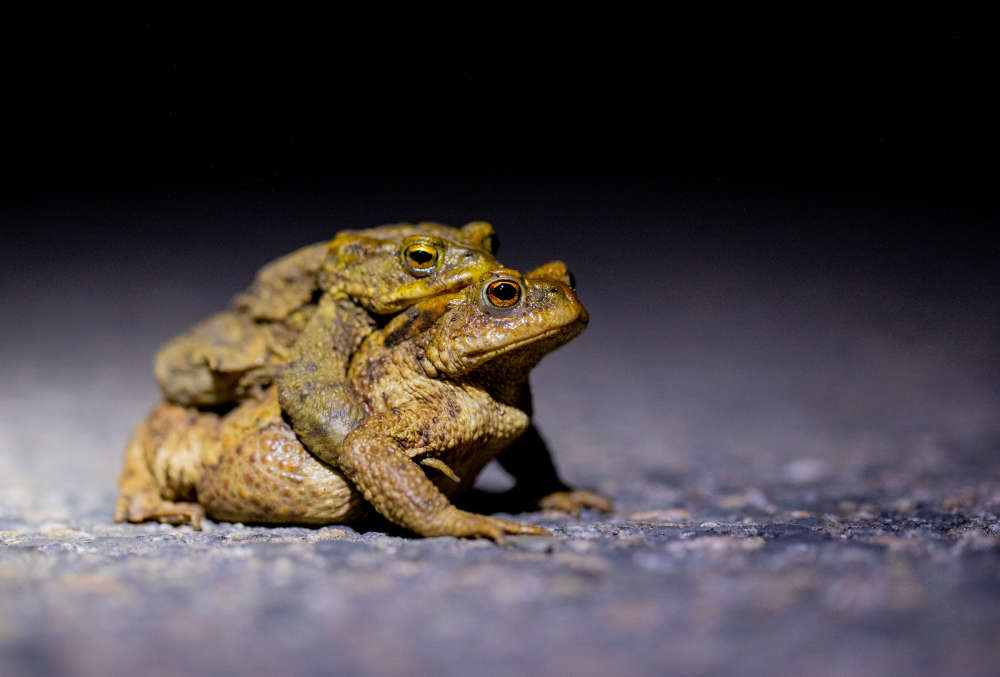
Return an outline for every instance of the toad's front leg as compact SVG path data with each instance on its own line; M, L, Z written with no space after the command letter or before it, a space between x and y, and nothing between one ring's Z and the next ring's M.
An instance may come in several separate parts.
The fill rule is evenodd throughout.
M486 537L502 544L505 534L548 534L545 529L460 510L451 504L426 476L420 466L409 457L395 438L384 433L384 416L375 416L345 437L337 459L337 466L362 493L364 497L381 514L392 522L425 536Z
M280 369L276 379L278 399L282 411L307 449L324 462L335 464L344 436L366 416L364 405L348 387L346 370L349 359L364 337L371 332L373 323L367 313L344 297L328 293L320 300L316 311L293 347L290 361Z

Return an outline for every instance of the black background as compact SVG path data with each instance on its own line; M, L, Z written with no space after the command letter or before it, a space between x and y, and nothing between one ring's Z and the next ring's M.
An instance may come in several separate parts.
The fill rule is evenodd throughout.
M122 7L10 17L4 22L2 194L5 370L21 390L12 417L49 425L53 387L63 395L66 417L77 421L113 467L128 428L156 396L148 365L156 346L223 304L267 260L340 230L400 220L491 220L501 233L503 262L523 270L557 256L571 264L593 319L589 331L537 372L546 430L580 448L578 471L596 478L628 468L678 468L733 455L763 463L795 456L850 458L861 465L911 454L915 444L976 462L999 439L997 377L996 171L995 42L980 17L850 15L711 16L708 21L622 11L542 13L536 11L312 13L165 5L154 9ZM630 462L617 465L599 449L614 449Z
M205 178L326 176L331 174L524 173L548 172L791 179L814 174L818 188L865 178L875 183L904 176L964 176L992 171L997 139L992 93L996 53L988 28L975 17L875 17L869 14L733 16L702 22L634 13L393 12L311 14L247 9L211 12L182 5L151 10L120 8L7 19L4 62L5 172L43 181L72 172L94 178L198 180Z
M216 672L315 674L320 670L459 674L475 663L485 673L690 672L828 674L985 674L996 662L996 519L1000 498L1000 276L997 272L996 24L974 15L877 16L831 4L825 13L737 14L711 6L705 19L613 8L555 11L488 5L476 11L250 9L168 3L138 9L124 4L0 15L0 532L3 555L0 655L29 673ZM541 363L532 375L537 421L567 482L615 497L614 517L554 518L555 550L467 548L440 539L337 542L339 533L216 526L203 533L110 523L125 439L159 397L150 368L156 347L226 303L266 261L338 231L406 219L491 220L501 236L500 260L523 271L557 256L569 263L592 321L585 333ZM503 486L504 473L488 466L482 485Z

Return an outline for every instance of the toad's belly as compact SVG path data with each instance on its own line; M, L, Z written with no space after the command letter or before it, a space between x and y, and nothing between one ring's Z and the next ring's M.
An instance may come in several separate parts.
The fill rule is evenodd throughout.
M489 462L493 460L502 450L508 446L511 440L503 439L469 449L454 449L432 456L418 456L413 459L422 465L427 476L449 499L472 487L478 476ZM445 469L438 466L437 461L443 462Z
M394 437L411 441L405 452L423 466L427 475L441 491L450 497L470 487L486 465L526 431L530 423L530 417L524 410L498 401L479 388L449 384L441 384L437 387L444 393L430 402L446 401L453 413L446 418L443 408L429 407L425 413L418 406L411 409L418 416L400 419L403 424L388 431ZM424 425L416 425L413 420L422 421ZM461 426L454 425L454 421L461 421Z

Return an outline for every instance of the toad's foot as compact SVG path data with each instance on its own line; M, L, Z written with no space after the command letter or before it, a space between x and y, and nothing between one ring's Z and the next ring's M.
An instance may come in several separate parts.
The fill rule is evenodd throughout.
M425 536L447 536L476 538L481 537L489 538L499 544L503 544L505 534L546 535L551 533L539 526L522 524L489 516L468 512L450 505L420 532Z
M610 500L598 494L581 490L568 490L554 492L540 499L539 506L545 510L552 510L567 513L574 516L579 516L582 508L592 508L607 513L614 512L614 507Z
M142 491L129 496L121 495L117 502L114 515L114 522L129 522L138 523L148 521L155 521L168 524L179 525L189 524L194 530L201 530L201 522L205 515L205 509L197 503L173 502L161 498L151 491Z

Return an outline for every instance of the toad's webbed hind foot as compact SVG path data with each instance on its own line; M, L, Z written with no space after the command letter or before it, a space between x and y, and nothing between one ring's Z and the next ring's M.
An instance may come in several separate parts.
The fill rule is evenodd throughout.
M583 508L591 508L607 513L612 513L614 509L612 502L608 499L598 494L581 490L567 490L550 493L539 500L539 506L544 510L551 510L566 513L575 516L579 516Z
M114 515L114 522L128 522L137 523L152 521L175 525L189 525L195 530L201 530L201 522L205 515L205 509L197 503L179 502L173 502L161 498L152 491L146 490L130 495L121 495L117 502Z

